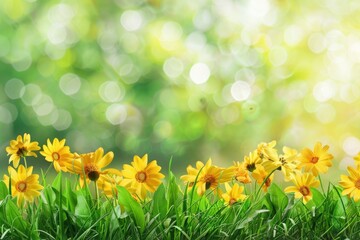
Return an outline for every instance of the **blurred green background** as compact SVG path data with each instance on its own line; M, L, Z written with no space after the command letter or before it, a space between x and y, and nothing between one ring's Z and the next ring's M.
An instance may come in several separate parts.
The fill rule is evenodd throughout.
M360 0L339 0L301 1L279 0L200 0L196 1L178 0L112 0L106 1L84 0L70 1L0 0L0 147L1 167L7 166L8 159L4 148L19 134L28 133L42 146L48 138L65 138L72 151L81 153L92 151L101 146L107 151L115 151L114 168L130 162L134 154L142 155L146 153L167 170L169 158L173 157L173 171L184 173L187 165L199 160L206 161L210 156L217 165L228 166L233 161L240 161L262 141L277 140L279 152L284 144L294 148L312 147L317 140L330 145L330 152L334 154L334 171L352 164L352 157L360 151ZM44 160L28 160L29 164L48 166Z

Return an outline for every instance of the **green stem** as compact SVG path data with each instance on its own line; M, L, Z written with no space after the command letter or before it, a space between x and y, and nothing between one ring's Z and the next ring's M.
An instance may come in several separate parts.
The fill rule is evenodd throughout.
M25 155L23 158L24 160L25 167L27 170L27 163Z
M100 205L99 207L99 193L97 183L97 181L94 182L95 190L95 203L98 209L99 209Z
M257 199L258 195L260 192L262 188L262 187L268 179L277 169L275 169L271 171L270 174L268 174L262 183L257 191L255 197L255 201Z
M323 184L321 179L320 174L318 176L320 183L323 194L325 194L324 187L323 189Z

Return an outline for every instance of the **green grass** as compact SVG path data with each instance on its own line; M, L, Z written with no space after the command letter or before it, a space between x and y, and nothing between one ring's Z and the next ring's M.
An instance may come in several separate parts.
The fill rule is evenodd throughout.
M12 199L4 182L0 182L0 239L119 239L274 239L360 239L360 204L345 196L341 196L341 189L337 186L330 184L324 192L312 188L313 199L305 205L291 194L286 195L281 188L274 183L269 187L267 193L262 193L258 196L252 194L243 202L236 203L229 208L210 191L203 196L198 196L194 188L188 191L179 187L178 180L170 171L164 184L160 185L150 201L138 203L124 187L118 187L118 199L109 199L104 196L100 197L99 201L95 201L89 185L82 189L76 189L76 181L72 181L60 173L51 184L46 185L36 203L29 204L23 208L19 208L16 204L16 199Z

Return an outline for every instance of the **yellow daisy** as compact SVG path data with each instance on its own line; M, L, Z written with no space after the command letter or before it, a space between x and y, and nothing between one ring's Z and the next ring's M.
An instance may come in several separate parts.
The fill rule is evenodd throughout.
M229 182L233 178L234 172L234 168L223 169L212 165L211 159L209 159L204 166L201 162L197 162L197 170L199 166L200 167L199 171L194 169L190 168L191 172L187 175L181 176L181 179L185 181L190 183L195 181L197 176L197 181L195 185L197 187L197 191L198 195L203 195L207 189L211 189L213 190L217 189L219 183Z
M245 168L245 166L244 162L234 162L233 166L234 168L234 176L236 180L240 182L245 184L250 183L251 183L251 179L249 175L249 171Z
M9 163L13 162L13 166L16 168L18 167L19 163L21 157L25 157L30 156L37 157L36 153L32 152L35 151L40 150L40 147L38 146L38 142L31 142L31 139L30 134L24 133L24 138L20 135L18 135L16 140L11 140L10 142L10 146L6 147L6 151L8 154L6 155L11 155L9 161Z
M80 159L73 160L72 165L67 170L71 172L74 171L75 173L80 175L80 186L83 187L85 179L88 183L93 180L94 182L103 180L104 175L109 174L107 173L122 174L118 170L110 168L105 170L103 169L111 163L115 155L111 151L104 155L104 150L100 147L94 152L79 155Z
M268 187L271 185L274 175L275 174L272 174L268 177L269 174L262 165L259 165L252 173L253 178L254 178L259 185L263 184L262 187L262 189L265 191L263 192L267 192ZM265 180L266 178L266 182Z
M356 203L360 198L360 165L357 165L356 169L349 166L348 169L349 176L345 175L341 175L341 180L339 183L344 189L342 193L344 195L348 195L348 196L353 198Z
M275 149L276 143L276 141L274 140L268 143L260 143L257 147L256 152L259 157L264 160L267 159L272 159L275 154L276 154L277 150Z
M287 193L294 192L295 194L295 198L303 198L303 203L307 203L308 201L312 199L312 193L310 188L313 187L317 188L320 184L319 180L315 179L314 175L310 173L303 173L305 174L300 174L295 176L292 180L295 185L296 186L290 186L286 188L285 188L284 192Z
M306 148L302 150L300 158L300 165L298 166L304 167L306 172L312 172L314 176L316 176L320 173L324 173L328 171L328 168L332 166L332 162L333 156L327 152L329 148L329 146L328 145L322 146L321 142L317 142L314 147L314 151L309 150L311 149Z
M120 186L122 182L122 175L120 171L119 173L115 174L109 174L105 175L97 181L97 182L99 189L101 189L107 197L116 198L117 198L118 194L118 192L116 186Z
M299 164L297 160L298 159L298 155L296 150L284 146L283 149L283 154L279 155L275 152L272 156L272 158L265 158L262 163L262 165L265 169L269 173L275 170L278 170L282 172L286 181L290 181L292 175L299 173L300 173Z
M180 179L184 181L186 185L187 184L188 184L188 188L192 188L197 177L200 171L204 165L204 163L200 161L197 161L196 164L196 168L195 168L190 165L188 165L187 169L187 173L189 174L181 176ZM211 165L211 161L207 163Z
M256 151L249 153L249 156L245 156L244 159L244 166L249 172L253 172L258 166L262 164L262 160L259 156Z
M122 183L125 187L134 189L137 196L142 199L145 199L148 190L150 192L155 192L157 188L161 183L161 179L165 177L164 175L160 173L161 167L157 165L157 161L155 160L151 161L148 165L148 155L146 154L141 158L138 156L134 156L133 161L130 165L124 163L122 172L123 178Z
M246 199L246 195L243 194L244 188L243 186L239 186L236 182L231 188L230 185L227 183L225 183L225 185L226 193L223 193L221 196L225 203L225 205L229 205L230 206L239 201L243 201Z
M24 202L33 202L35 198L41 195L39 191L43 189L43 186L39 184L38 180L39 176L38 174L32 174L33 167L26 168L21 164L17 170L10 166L8 168L9 176L4 175L4 181L8 188L11 183L11 193L13 197L17 197L17 205L22 206Z
M43 151L39 152L45 157L45 160L49 162L53 162L54 167L57 172L62 171L66 172L68 167L71 165L74 158L74 155L70 152L70 148L67 146L65 146L65 139L64 139L60 141L56 138L55 138L52 144L48 138L47 141L47 146L43 144Z

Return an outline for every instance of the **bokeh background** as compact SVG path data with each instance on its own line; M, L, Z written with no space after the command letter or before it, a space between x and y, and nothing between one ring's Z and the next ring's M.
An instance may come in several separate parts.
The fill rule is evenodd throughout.
M312 147L317 140L330 145L330 152L335 156L333 171L342 171L352 163L352 157L360 151L360 0L321 0L317 1L263 0L112 0L105 1L85 0L70 1L0 0L0 148L1 166L5 171L8 161L5 150L11 139L27 131L42 146L48 138L65 138L72 151L81 153L92 151L101 146L107 151L115 151L114 168L131 161L134 154L141 155L148 153L151 159L156 159L166 172L169 160L173 157L173 171L184 174L187 165L199 160L206 161L210 156L217 165L226 166L235 161L240 161L261 142L277 140L279 152L284 145L299 149ZM40 159L28 160L29 164L48 166L47 162Z

